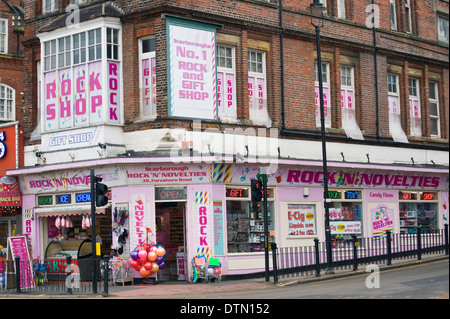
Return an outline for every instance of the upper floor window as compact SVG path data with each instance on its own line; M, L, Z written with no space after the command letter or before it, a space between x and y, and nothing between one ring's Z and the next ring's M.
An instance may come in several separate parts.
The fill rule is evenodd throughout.
M443 41L444 42L449 43L449 21L448 17L438 16L438 37L439 41Z
M346 0L338 0L337 2L337 6L338 18L342 19L346 19Z
M419 79L415 78L409 78L408 82L409 84L409 99L410 121L410 129L411 135L420 136L422 135L421 128L421 111L419 91Z
M11 121L15 120L15 90L12 88L6 85L2 84L0 84L0 120L3 121Z
M58 0L41 0L43 1L43 7L42 5L43 10L43 13L46 13L56 11L58 8Z
M429 104L430 120L431 126L430 131L430 135L439 137L440 135L440 131L439 108L438 86L438 82L431 82L430 80L429 85Z
M390 28L393 30L397 30L397 26L396 5L396 0L390 0Z
M330 100L330 90L329 67L329 63L322 63L321 69L322 73L323 93L324 118L325 122L325 127L331 127L331 123ZM317 127L321 127L320 101L319 75L318 66L317 60L315 63L315 102L316 124Z
M0 19L0 53L7 53L8 51L8 20L6 19Z
M140 62L139 66L140 76L140 94L141 98L140 109L140 115L141 119L148 119L156 117L156 71L155 38L144 38L139 41L140 51Z
M341 95L342 127L345 131L348 137L355 139L362 140L363 138L362 134L356 121L355 89L354 72L354 67L350 66L341 66L340 70L341 72Z
M389 124L389 131L394 141L407 143L408 141L406 135L403 130L401 124L401 115L399 87L399 75L395 74L388 73L388 102Z
M405 7L406 25L406 32L411 33L412 31L412 13L411 4L411 0L404 0L405 2Z
M74 4L82 4L87 2L89 0L71 0L71 2L69 3Z
M266 52L250 49L248 52L248 83L249 105L249 113L250 119L254 124L259 125L271 126L271 121L268 114L267 97L267 89L266 66L265 67L266 59Z
M231 120L233 121L237 119L236 96L236 78L235 55L235 47L226 45L219 44L217 47L217 83L219 119L223 121Z

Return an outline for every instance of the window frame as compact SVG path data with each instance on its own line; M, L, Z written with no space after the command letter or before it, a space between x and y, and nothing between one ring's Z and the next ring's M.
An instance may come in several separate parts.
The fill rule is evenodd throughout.
M405 28L405 32L408 33L412 33L412 13L411 0L404 0L405 12L406 23Z
M330 91L330 62L322 62L322 79L323 89L328 89L328 101L324 101L324 112L326 109L324 116L325 128L332 128L331 119L331 114ZM318 63L315 59L314 64L315 89L319 87L318 70ZM318 102L319 111L318 115L316 112L316 127L321 127L320 108L320 100L316 102ZM326 108L325 107L325 102L327 103ZM323 76L325 72L325 77Z
M2 36L4 37L2 41L1 37L0 40L1 41L3 42L3 46L4 50L2 51L0 51L0 54L8 54L8 41L9 35L8 37L9 29L9 20L7 19L0 18L0 24L3 23L4 23L4 27L5 29L4 33L0 33L0 37ZM0 49L2 46L2 45L0 45ZM1 27L0 29L1 31ZM0 43L1 44L1 42Z
M346 1L344 0L337 0L337 17L340 19L346 19Z
M16 100L16 93L14 88L6 84L2 83L0 83L0 100L3 100L3 110L4 116L0 117L0 121L14 121L16 116L15 112ZM12 102L10 103L11 110L8 111L8 101ZM8 91L10 91L10 98L8 98ZM2 98L2 87L4 94Z
M429 81L429 92L431 92L431 86L433 83L434 89L434 94L435 98L431 98L431 96L429 93L429 105L430 111L429 109L430 122L432 121L436 121L437 123L436 124L437 134L433 134L432 129L432 125L430 125L430 136L439 138L441 136L440 123L439 101L439 82L435 81ZM431 106L432 102L436 104L436 115L432 115L431 112Z
M234 91L232 94L233 107L232 114L227 114L226 110L225 99L223 98L221 100L221 104L218 109L218 116L221 121L225 119L235 121L237 120L237 102L236 79L237 76L236 71L236 46L232 45L217 43L216 47L217 56L217 60L216 73L224 73L223 81L226 81L226 74L233 74L233 80L232 87ZM231 59L231 68L226 66L222 66L220 62L222 56L219 56L220 48L230 49L231 51L231 57L228 58L226 54L224 58L226 63L226 59ZM219 94L220 93L222 97L225 97L226 92L218 92L218 100L220 99ZM216 87L219 91L219 82ZM223 88L225 89L225 84L223 84Z
M390 0L390 29L393 30L397 30L397 13L396 4L396 0Z
M420 83L419 78L411 77L409 77L408 80L409 105L410 125L410 135L413 136L422 136L421 123L421 114L420 91ZM417 112L418 116L413 116L414 114L413 105L414 101L416 101L418 106L418 110ZM418 122L419 120L418 130L414 129L414 123L413 119L419 119ZM412 83L416 84L412 86L411 83ZM415 92L410 91L413 89Z
M49 13L57 11L58 7L58 0L42 0L42 14Z
M150 40L156 40L154 36L148 36L139 38L138 44L139 54L139 87L140 97L139 118L142 120L152 120L156 119L157 115L157 107L156 103L150 106L150 111L148 115L144 115L144 97L143 90L144 86L143 81L143 72L142 63L145 59L149 59L149 68L152 69L152 59L156 59L156 46L154 51L143 52L144 47L143 45L143 41ZM150 91L150 98L152 102L156 98L156 92ZM150 81L152 81L152 74L150 71Z
M438 37L438 41L440 41L448 44L449 42L449 32L448 28L449 24L449 16L437 15L437 25ZM443 39L441 36L441 20L447 21L447 39Z
M265 97L265 110L264 107L264 102L263 104L263 108L259 108L258 110L252 108L250 104L249 104L249 119L257 125L267 125L268 122L272 122L270 118L268 104L267 88L268 82L266 70L267 52L258 49L248 48L248 79L253 78L255 79L255 87L258 87L257 82L258 79L264 81L264 87L262 92L263 96L263 101ZM250 59L252 51L256 54L255 57L261 54L261 72L255 71L251 71L251 63L255 63ZM251 92L260 94L256 88ZM255 95L251 98L249 94L249 103L250 103L250 99L255 99ZM255 65L256 66L259 64L256 58Z

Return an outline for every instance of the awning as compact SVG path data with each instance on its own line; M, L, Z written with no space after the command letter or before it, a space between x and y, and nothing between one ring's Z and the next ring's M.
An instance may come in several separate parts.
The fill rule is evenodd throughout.
M79 205L77 206L53 207L45 207L35 208L35 216L38 217L67 216L80 215L91 215L91 209L90 205ZM108 207L107 205L106 207L96 208L96 215L106 215L106 210Z

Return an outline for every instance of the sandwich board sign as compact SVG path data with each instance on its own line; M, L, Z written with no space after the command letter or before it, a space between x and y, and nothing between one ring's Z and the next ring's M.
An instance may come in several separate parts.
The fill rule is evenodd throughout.
M7 263L7 275L6 279L8 288L15 288L15 280L11 280L13 282L9 282L11 278L13 274L20 276L20 288L25 289L34 288L33 272L32 265L32 261L30 257L29 247L28 242L25 236L16 236L12 237L8 237L7 258L8 261L13 261ZM18 274L16 270L16 265L15 260L16 256L20 258L20 273Z

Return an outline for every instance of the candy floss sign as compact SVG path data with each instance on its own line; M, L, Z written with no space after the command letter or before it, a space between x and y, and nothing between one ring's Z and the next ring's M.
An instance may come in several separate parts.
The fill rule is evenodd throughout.
M145 194L134 194L132 198L131 206L130 231L130 247L135 247L143 243L147 238L147 228L150 227L149 218L149 214L147 211L149 208L145 198Z
M120 78L119 71L120 63L108 60L105 68L106 72L105 76L103 61L99 61L85 65L81 65L71 68L62 69L45 73L42 98L43 98L43 111L44 127L45 131L53 131L61 129L81 127L105 123L109 123L120 124Z

